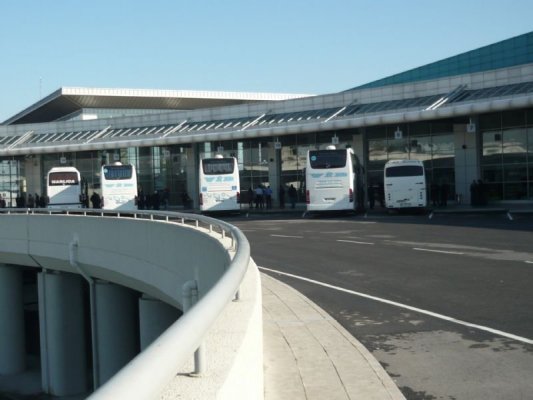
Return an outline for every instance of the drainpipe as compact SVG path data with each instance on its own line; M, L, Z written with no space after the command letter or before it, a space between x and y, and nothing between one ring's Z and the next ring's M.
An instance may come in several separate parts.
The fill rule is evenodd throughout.
M194 304L194 303L198 301L198 287L197 280L189 280L183 284L182 289L182 296L183 312L184 314L190 310ZM194 372L189 375L199 377L206 371L205 350L204 345L200 344L200 345L194 354Z
M93 390L96 390L100 386L99 377L98 338L96 328L97 321L96 318L96 308L95 285L95 280L85 273L77 261L77 255L79 240L76 234L69 245L69 261L71 266L76 269L79 274L89 283L90 293L90 313L91 325L92 347L93 369Z

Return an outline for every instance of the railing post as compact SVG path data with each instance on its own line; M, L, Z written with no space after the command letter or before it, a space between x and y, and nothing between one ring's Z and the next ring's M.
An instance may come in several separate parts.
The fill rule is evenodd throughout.
M196 280L191 280L184 283L182 287L182 296L183 312L184 314L190 310L199 297L198 289L198 285ZM201 344L195 352L194 355L194 371L189 375L199 377L204 373L206 369L205 350L203 345Z

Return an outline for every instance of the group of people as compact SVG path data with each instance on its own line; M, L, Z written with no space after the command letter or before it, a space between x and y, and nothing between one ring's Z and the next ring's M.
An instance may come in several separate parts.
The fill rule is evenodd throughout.
M36 194L34 195L30 194L26 195L26 193L23 193L15 198L15 203L17 208L46 208L49 202L48 196ZM0 195L0 207L5 208L7 204L5 200Z
M260 184L254 190L251 186L248 190L248 199L249 207L259 209L263 208L268 209L272 209L272 198L273 192L270 186ZM286 191L284 185L279 186L278 192L279 208L285 208L285 196L287 192L291 208L294 208L297 200L297 190L292 183Z
M433 206L437 206L446 207L447 205L449 195L450 191L450 186L445 180L439 184L434 181L430 186L430 195L431 201Z
M156 210L160 210L161 208L166 209L168 208L169 192L167 188L162 191L156 190L152 194L148 193L144 193L144 189L140 188L136 200L137 206L139 210L147 210L151 209Z
M254 202L256 209L262 208L271 209L272 207L272 189L267 185L260 185L255 188L255 190L250 187L248 191L248 200L250 208L253 208Z

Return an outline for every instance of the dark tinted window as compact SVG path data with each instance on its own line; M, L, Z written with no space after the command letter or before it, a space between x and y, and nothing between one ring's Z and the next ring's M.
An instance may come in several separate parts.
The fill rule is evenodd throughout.
M214 158L212 159L205 159L202 161L203 167L203 171L205 175L231 174L234 170L234 158Z
M418 176L422 176L424 172L422 166L408 165L400 166L390 167L386 169L386 177L403 177Z
M106 180L123 180L132 179L133 169L131 165L106 165L103 169L104 176Z
M346 150L316 150L309 152L309 156L310 164L313 169L322 169L337 168L341 168L346 166L346 162L347 156Z
M79 183L78 174L75 172L53 172L49 174L49 183L48 181L49 186L53 186L74 185L78 185Z

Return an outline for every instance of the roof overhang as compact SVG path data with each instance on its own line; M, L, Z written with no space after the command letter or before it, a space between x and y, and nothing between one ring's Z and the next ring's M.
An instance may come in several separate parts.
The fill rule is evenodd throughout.
M177 110L189 110L242 104L250 102L267 101L277 101L312 96L308 94L264 93L242 92L168 90L130 89L110 89L94 88L62 87L29 107L3 122L4 125L35 123L51 122L85 108L116 109L138 109Z
M249 138L270 138L278 136L315 132L341 130L380 125L394 124L457 117L467 117L475 114L523 108L533 107L533 93L504 99L491 99L462 104L450 105L436 109L416 110L400 112L377 113L373 115L364 115L356 117L329 119L319 122L286 123L273 127L254 126L245 130L237 130L231 129L220 132L191 133L174 136L162 136L149 139L140 137L135 139L127 139L103 143L97 142L83 143L0 149L0 156L8 156L68 152L151 146L163 146L211 141L219 141Z

